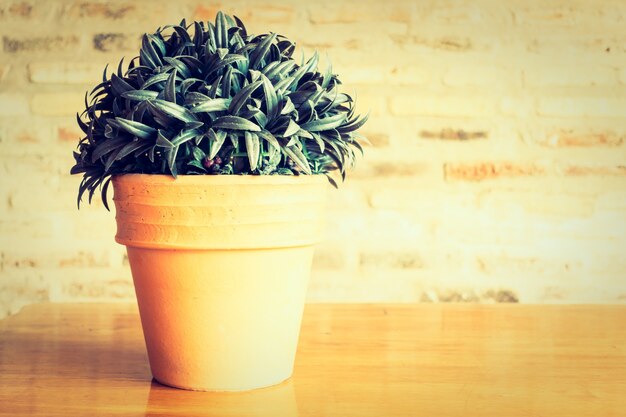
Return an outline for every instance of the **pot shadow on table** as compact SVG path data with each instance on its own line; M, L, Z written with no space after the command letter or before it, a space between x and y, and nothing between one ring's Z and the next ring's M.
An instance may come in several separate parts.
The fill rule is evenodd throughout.
M169 387L161 384L154 379L151 384L146 405L145 415L150 417L161 416L214 416L212 415L247 417L265 416L286 417L298 417L298 409L292 379L277 385L249 391L235 392L210 392L190 391Z

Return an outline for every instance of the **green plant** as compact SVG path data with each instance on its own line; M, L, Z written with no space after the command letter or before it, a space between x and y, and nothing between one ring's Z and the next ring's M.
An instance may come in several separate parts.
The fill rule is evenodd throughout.
M187 25L184 19L179 25L161 27L153 34L144 34L139 55L130 61L127 72L123 72L123 59L109 79L105 68L102 80L85 99L85 110L76 119L85 136L79 143L71 173L84 175L78 193L78 205L87 191L90 203L98 186L107 209L106 193L112 175L128 173L170 174L175 177L179 174L326 174L332 184L337 184L328 173L337 169L345 180L345 166L354 164L355 150L362 151L357 131L368 118L355 116L353 98L337 89L340 82L329 66L324 73L318 72L318 53L298 64L292 56L296 44L275 32L257 36L248 34L242 21L219 12L215 24L199 22Z

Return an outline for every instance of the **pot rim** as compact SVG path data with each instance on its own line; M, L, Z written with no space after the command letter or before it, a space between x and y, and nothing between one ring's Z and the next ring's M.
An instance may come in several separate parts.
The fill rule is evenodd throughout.
M240 249L279 248L312 245L320 241L320 224L328 181L324 175L281 176L223 175L186 175L175 178L169 175L137 174L126 174L113 177L114 197L117 226L116 241L122 245L149 248L194 250L217 249L231 250Z

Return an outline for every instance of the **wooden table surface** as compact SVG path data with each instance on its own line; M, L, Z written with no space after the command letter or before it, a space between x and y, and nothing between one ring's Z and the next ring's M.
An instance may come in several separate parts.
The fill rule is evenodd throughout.
M81 416L293 416L591 416L595 417L626 416L626 306L428 305L307 305L294 376L279 386L243 393L212 393L184 391L165 387L151 380L136 306L123 304L41 304L24 308L19 314L0 321L0 416Z

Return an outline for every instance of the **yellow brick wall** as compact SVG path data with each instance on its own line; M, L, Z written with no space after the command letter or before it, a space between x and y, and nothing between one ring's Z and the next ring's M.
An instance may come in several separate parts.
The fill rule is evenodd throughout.
M241 17L252 32L276 31L290 37L309 53L315 48L330 57L348 92L357 91L361 111L371 110L371 120L363 130L374 144L340 191L331 193L327 239L316 254L309 301L425 302L444 301L550 303L625 303L626 295L626 3L622 0L554 0L276 1L50 0L0 1L0 317L30 302L132 300L134 295L123 247L114 243L114 216L98 204L76 211L75 197L79 179L68 176L72 151L80 134L73 117L81 108L84 91L97 83L104 65L137 52L140 34L181 18L211 20L218 8Z

